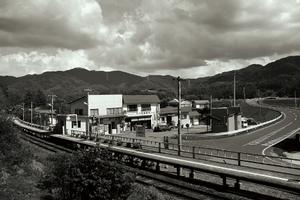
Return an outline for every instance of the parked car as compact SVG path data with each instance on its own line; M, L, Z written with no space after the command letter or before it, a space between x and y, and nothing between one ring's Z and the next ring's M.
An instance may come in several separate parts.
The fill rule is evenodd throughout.
M153 131L156 132L168 131L172 130L173 127L168 125L159 125L155 127Z

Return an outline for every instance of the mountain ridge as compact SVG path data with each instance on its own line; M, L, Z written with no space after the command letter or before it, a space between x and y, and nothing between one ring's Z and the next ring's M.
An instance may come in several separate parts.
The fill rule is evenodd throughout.
M147 94L146 90L156 91L159 96L164 99L169 98L174 98L177 94L177 88L176 77L168 75L149 75L145 77L121 71L113 71L109 72L101 71L89 70L82 68L75 68L65 71L48 71L41 74L26 75L21 77L5 76L0 76L0 92L5 95L8 100L12 96L17 96L22 99L26 91L31 90L33 91L40 90L47 94L55 94L64 99L69 100L84 94L83 90L86 88L92 88L94 93L100 94L109 93L138 94ZM242 88L245 87L249 97L257 96L257 90L260 90L265 96L269 95L288 96L292 94L295 89L300 88L300 56L289 56L264 65L253 64L236 71L237 89L237 96L242 97ZM232 97L232 84L234 71L232 70L208 77L204 77L193 79L185 79L182 83L182 93L184 98L207 98L211 95L217 98L228 98Z

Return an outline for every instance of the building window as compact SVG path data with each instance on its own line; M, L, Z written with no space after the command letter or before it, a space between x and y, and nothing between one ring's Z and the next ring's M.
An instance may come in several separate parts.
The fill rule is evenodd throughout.
M122 108L107 108L107 115L115 115L122 114Z
M98 116L99 114L99 109L90 109L90 115L93 116Z
M75 114L79 115L83 115L83 109L75 109Z
M141 110L144 111L151 111L151 105L149 104L142 104L141 106Z
M165 117L161 117L161 121L164 122L165 122Z
M128 105L128 111L131 112L137 111L137 105Z
M81 128L81 121L77 121L77 124L76 121L72 121L72 128L76 127L77 128Z

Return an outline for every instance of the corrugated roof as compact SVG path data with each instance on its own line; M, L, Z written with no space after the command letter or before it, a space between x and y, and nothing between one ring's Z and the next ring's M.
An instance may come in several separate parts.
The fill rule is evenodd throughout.
M193 102L197 104L208 104L209 102L209 100L194 100Z
M126 104L141 104L145 103L143 104L150 103L159 103L160 101L157 95L123 95L123 102Z
M168 107L162 108L160 110L160 114L177 114L178 110L177 109L179 108L175 107L169 106ZM191 107L182 107L181 109L181 113L187 113L191 111L192 110Z
M87 96L83 96L81 97L76 99L69 102L68 103L68 104L72 104L72 103L76 102L85 98L87 98Z
M189 111L189 116L192 117L196 117L200 116L200 113L196 111L191 111L190 113Z

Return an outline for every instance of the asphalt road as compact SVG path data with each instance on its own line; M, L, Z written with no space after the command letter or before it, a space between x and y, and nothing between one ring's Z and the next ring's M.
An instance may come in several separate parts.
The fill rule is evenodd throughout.
M288 137L297 133L300 133L300 110L286 108L280 107L276 107L277 110L281 111L284 115L283 119L271 125L246 134L223 138L202 139L197 141L197 145L203 145L208 146L235 151L247 152L257 154L264 154L268 155L269 149L274 145L278 143Z

